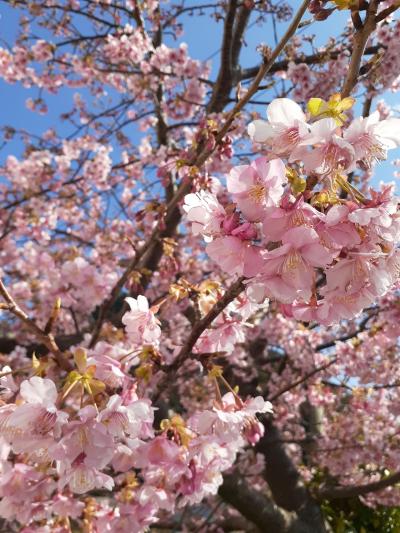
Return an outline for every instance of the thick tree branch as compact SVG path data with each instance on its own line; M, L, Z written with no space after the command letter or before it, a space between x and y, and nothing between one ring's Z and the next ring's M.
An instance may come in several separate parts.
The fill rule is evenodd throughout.
M303 533L325 533L326 530L324 522L319 506L315 501L303 483L300 475L286 451L279 431L274 425L271 417L264 417L265 434L260 440L256 447L256 451L263 454L266 460L265 474L265 478L268 484L275 502L278 506L288 511L294 511L297 515L296 521L292 525L290 529L291 533L296 533L300 531Z
M241 7L236 20L233 37L232 47L231 52L231 56L232 68L236 71L239 61L239 57L240 53L243 43L243 36L250 18L251 13L251 9L245 2ZM236 73L234 71L234 79Z
M271 533L283 533L288 530L289 525L293 518L293 514L280 509L272 500L265 495L252 489L248 484L245 479L236 473L224 475L224 482L220 487L218 492L220 497L236 509L248 520L256 525L261 531Z
M15 348L19 346L25 349L29 358L34 353L38 356L43 356L49 354L49 348L43 343L33 343L25 345L14 338L6 337L0 337L0 354L10 354ZM57 345L62 352L67 351L72 346L79 344L83 339L83 334L71 334L69 335L59 335L55 336L55 341ZM0 306L0 309L7 309L7 306L5 307Z
M230 0L225 18L221 55L220 67L218 77L216 81L210 101L207 108L209 112L220 112L224 107L229 96L232 86L232 58L231 51L232 45L233 29L237 7L237 0Z

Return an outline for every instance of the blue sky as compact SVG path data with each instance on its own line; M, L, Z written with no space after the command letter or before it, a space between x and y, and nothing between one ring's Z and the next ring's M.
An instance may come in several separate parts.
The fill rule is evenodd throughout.
M27 98L37 98L37 89L27 89L18 84L12 86L0 79L0 93L2 105L0 109L0 125L10 125L16 128L23 128L39 136L51 126L55 126L59 134L67 135L70 131L70 125L60 122L59 115L72 107L73 90L63 89L56 95L45 94L45 100L48 105L48 114L40 115L27 109L25 103ZM219 49L221 36L222 22L207 21L205 17L188 16L183 19L185 27L185 34L176 40L169 36L170 45L184 41L189 44L189 54L194 58L204 60L211 58L212 64L212 73L215 74L219 61ZM256 48L261 43L273 45L273 30L271 21L261 26L251 21L251 28L246 37L246 43L241 58L242 67L250 67L258 63L259 57ZM1 46L12 43L18 26L18 11L1 2L0 7L0 24ZM312 26L312 32L316 34L316 44L321 45L325 43L328 35L333 36L341 31L346 23L347 15L343 12L333 14L327 21ZM388 181L393 180L393 167L389 161L377 167L375 182L381 179ZM13 142L0 152L0 166L8 154L13 153L18 157L20 148L18 142ZM391 106L400 105L400 95L387 93L383 96ZM282 33L286 24L279 24L278 29L278 34ZM400 150L392 152L394 158L400 158ZM256 98L263 100L261 93ZM306 28L302 31L310 32L310 28ZM299 4L295 1L291 1L292 5ZM193 5L198 5L198 1L193 1ZM190 6L191 0L186 4Z

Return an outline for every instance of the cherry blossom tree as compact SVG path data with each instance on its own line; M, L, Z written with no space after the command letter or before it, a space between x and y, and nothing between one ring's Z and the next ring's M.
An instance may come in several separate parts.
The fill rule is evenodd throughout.
M0 515L4 531L40 532L135 533L151 529L173 531L266 531L270 533L336 531L338 516L352 530L355 508L391 518L383 527L399 526L400 486L399 254L400 216L389 169L379 165L390 156L396 165L400 143L400 121L386 94L400 90L400 2L393 0L307 0L292 3L272 0L220 0L206 3L184 0L15 0L2 2L20 16L16 39L0 47L0 76L4 82L36 92L25 102L31 113L47 114L50 100L59 102L59 119L39 134L3 124L0 195ZM211 63L190 55L186 25L194 17L199 28L217 27L220 34L219 52ZM255 67L244 66L255 25L265 30L268 42L251 50ZM348 21L332 35L336 20Z

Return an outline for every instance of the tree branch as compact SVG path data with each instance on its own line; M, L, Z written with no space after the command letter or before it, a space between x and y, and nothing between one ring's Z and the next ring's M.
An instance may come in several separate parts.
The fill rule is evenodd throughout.
M319 490L316 495L319 500L328 499L328 500L345 498L349 498L357 496L361 496L369 493L379 491L396 484L400 482L400 471L395 473L380 480L379 481L361 485L327 488Z
M303 383L316 374L324 370L325 370L331 366L336 362L337 358L335 358L325 364L318 367L313 370L287 386L268 398L269 401L273 401L285 393Z
M289 525L293 517L293 513L289 513L278 508L276 504L264 494L251 488L246 481L236 472L224 475L224 482L219 488L218 493L220 497L236 509L248 520L256 525L262 531L270 533L283 533L288 530Z
M367 13L364 23L356 31L354 35L353 47L351 59L347 75L343 85L342 93L342 98L348 97L351 93L357 83L362 59L368 39L376 27L377 22L376 19L376 15L378 7L378 0L371 0L368 6Z
M163 379L159 382L157 395L155 396L155 402L167 384L168 377L171 373L175 373L190 355L194 346L201 335L212 323L217 316L244 290L243 277L241 277L229 287L223 296L217 302L204 318L196 323L187 340L176 357L172 364L164 368L166 374Z
M219 72L208 107L208 112L220 112L224 107L232 87L232 58L231 53L233 29L236 14L237 4L237 0L229 0L228 9L225 18L221 55L220 67Z
M269 71L270 75L282 70L287 70L290 63L299 64L305 64L309 65L320 64L333 59L337 59L344 50L332 50L334 51L311 54L307 56L301 56L288 60L279 61L274 64ZM241 80L251 79L256 75L259 69L259 65L242 70L240 77ZM364 51L364 55L374 55L380 50L385 49L385 47L381 45L368 46Z
M44 344L47 348L54 356L58 364L63 370L70 371L72 366L58 347L52 334L51 333L47 333L38 326L35 321L28 316L19 306L12 297L1 280L0 281L0 293L3 297L7 305L6 309L12 314L21 320L40 342Z

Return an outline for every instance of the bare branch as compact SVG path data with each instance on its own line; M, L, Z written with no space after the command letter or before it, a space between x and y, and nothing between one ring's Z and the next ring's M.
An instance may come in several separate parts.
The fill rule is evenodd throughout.
M378 0L371 0L368 7L366 17L364 22L360 27L358 22L355 25L357 29L354 35L352 55L347 75L343 85L342 93L342 98L349 96L357 83L362 59L368 39L376 27L377 22L376 17L378 6Z
M316 374L325 370L331 366L336 362L337 358L335 357L327 363L316 368L304 376L293 382L270 397L269 396L269 401L273 401L285 393L303 383Z
M323 489L318 491L316 495L319 500L328 499L330 500L335 499L347 498L364 495L373 492L379 491L396 484L400 482L400 471L397 472L378 481L362 485L328 488Z

